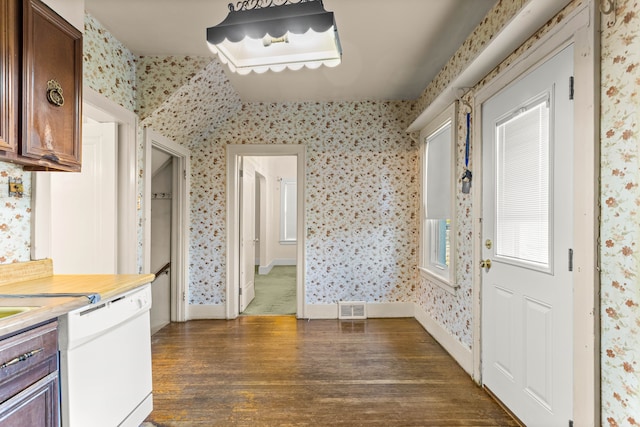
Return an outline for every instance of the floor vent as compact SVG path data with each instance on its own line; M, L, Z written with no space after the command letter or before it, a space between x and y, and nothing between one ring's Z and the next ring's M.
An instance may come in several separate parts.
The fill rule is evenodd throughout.
M366 302L347 302L341 301L339 304L339 319L366 319Z

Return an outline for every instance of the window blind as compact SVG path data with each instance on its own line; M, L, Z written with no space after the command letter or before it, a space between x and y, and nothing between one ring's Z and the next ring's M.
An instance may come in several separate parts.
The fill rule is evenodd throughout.
M522 109L518 115L496 126L497 148L496 237L496 254L502 256L544 265L549 265L549 198L550 194L549 183L549 110L548 103L545 99L535 104Z
M451 121L449 121L436 131L427 137L427 144L426 151L427 155L426 168L426 191L425 210L426 218L431 219L449 219L451 215L451 136L452 132L451 125Z

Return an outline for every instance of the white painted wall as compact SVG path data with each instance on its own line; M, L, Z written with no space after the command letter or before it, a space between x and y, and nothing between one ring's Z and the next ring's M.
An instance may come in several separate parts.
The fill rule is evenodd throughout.
M256 164L256 171L265 177L266 181L266 196L267 200L266 207L266 247L265 256L260 258L259 263L262 272L268 271L274 265L295 265L296 253L296 249L297 245L293 244L285 245L280 244L280 178L290 178L295 179L296 175L296 157L292 156L279 156L275 157L263 156L261 157L254 157ZM259 223L255 226L259 229ZM260 235L258 229L256 235Z
M295 260L296 252L296 245L286 245L280 244L281 198L280 179L285 178L296 179L296 158L292 156L288 157L272 157L268 158L269 172L267 182L269 193L273 196L269 198L271 213L271 220L269 223L268 236L269 252L272 256L268 263L276 263L279 261Z

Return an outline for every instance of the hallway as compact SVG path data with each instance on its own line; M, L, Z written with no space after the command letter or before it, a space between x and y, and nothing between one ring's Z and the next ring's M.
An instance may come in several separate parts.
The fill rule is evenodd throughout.
M170 324L152 337L154 400L154 410L147 420L163 427L204 426L511 426L518 426L456 363L414 319L371 319L364 321L298 320L290 316L243 317L233 320L205 320Z

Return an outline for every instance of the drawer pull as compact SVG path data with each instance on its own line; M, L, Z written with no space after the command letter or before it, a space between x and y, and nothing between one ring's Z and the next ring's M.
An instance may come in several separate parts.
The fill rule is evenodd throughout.
M23 354L8 361L0 365L0 369L3 369L10 366L26 360L38 353L44 351L44 348L40 348Z

